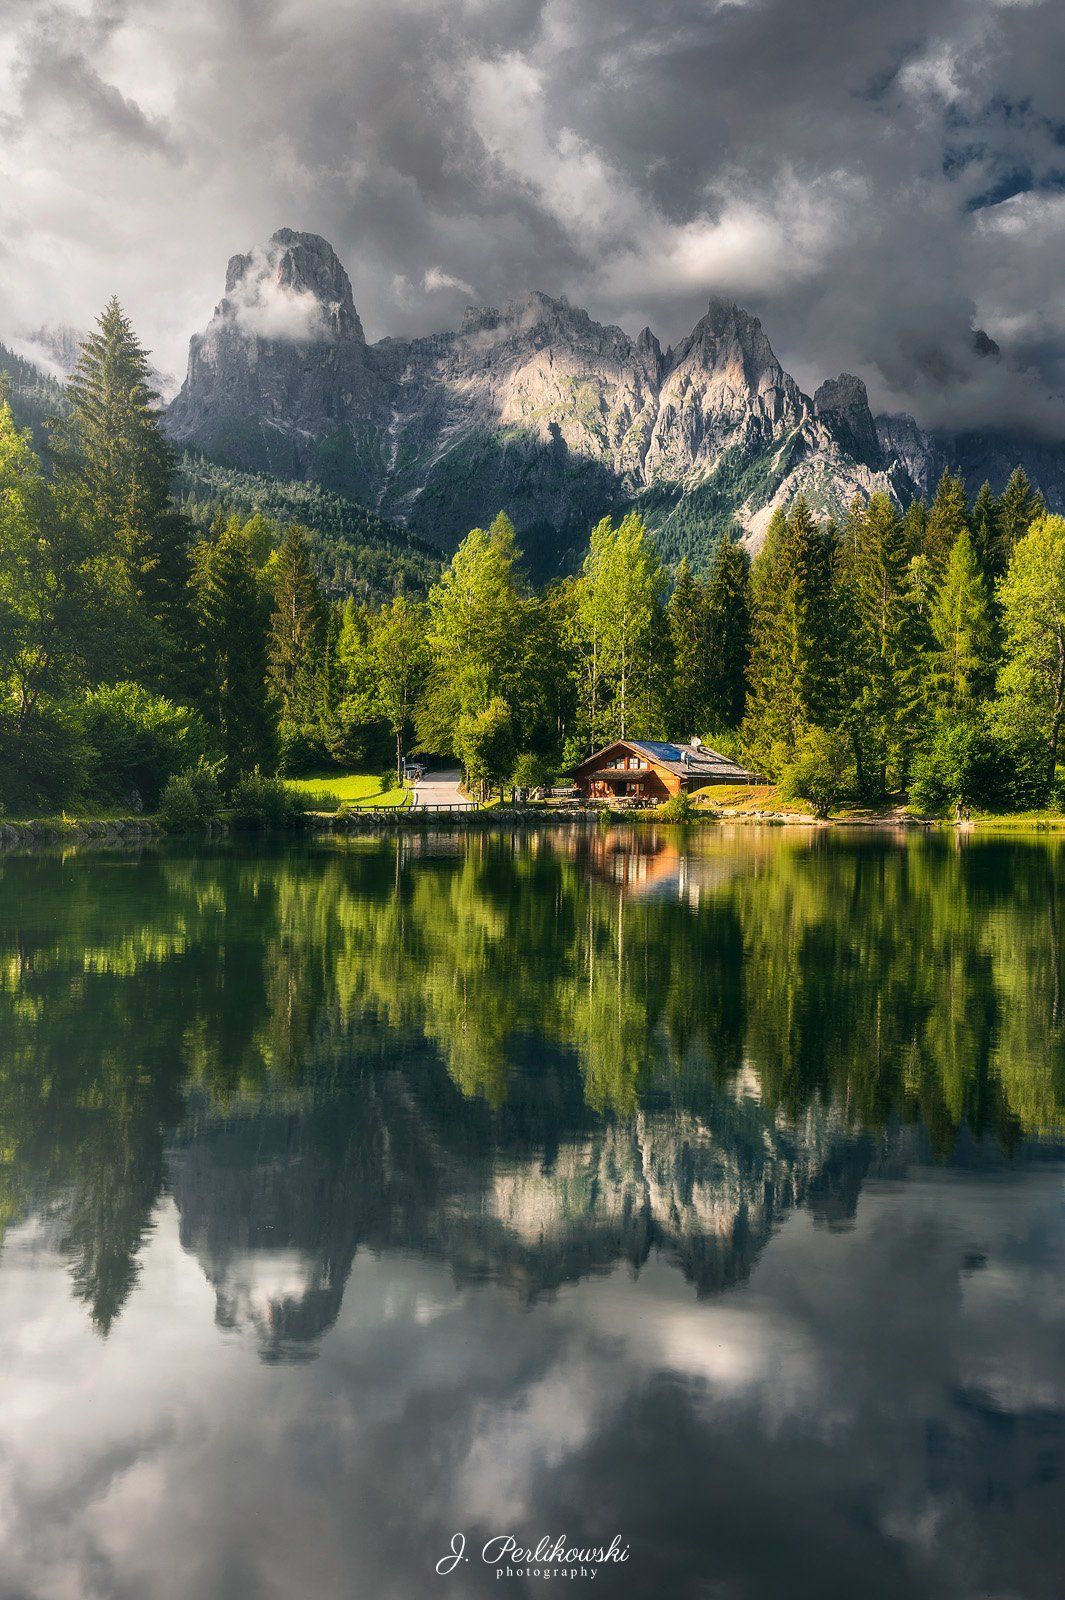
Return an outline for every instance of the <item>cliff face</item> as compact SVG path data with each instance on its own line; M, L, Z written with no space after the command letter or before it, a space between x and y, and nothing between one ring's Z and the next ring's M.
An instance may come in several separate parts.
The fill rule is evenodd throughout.
M902 501L931 487L947 455L907 417L873 419L862 381L846 373L821 385L811 401L779 365L758 319L727 300L715 299L687 339L665 354L648 328L635 339L559 299L536 293L501 309L470 308L455 332L367 345L346 272L329 243L314 235L282 229L264 246L230 260L224 296L205 331L191 340L188 375L167 416L172 438L225 464L324 484L450 549L470 529L505 508L521 532L533 569L543 575L575 561L596 518L631 505L643 511L668 555L703 554L719 530L738 531L756 548L774 509L804 494L817 511L839 515L854 497L883 491Z

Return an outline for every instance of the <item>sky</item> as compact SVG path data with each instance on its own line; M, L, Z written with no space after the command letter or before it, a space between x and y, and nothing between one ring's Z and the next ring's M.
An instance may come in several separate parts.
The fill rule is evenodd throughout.
M454 327L467 303L499 304L539 287L633 333L649 323L665 344L684 337L715 293L731 296L760 316L778 356L806 390L844 370L864 377L877 408L912 411L925 425L1023 427L1065 438L1065 7L1050 0L443 0L5 0L0 9L0 338L15 339L44 322L83 326L117 292L161 370L183 375L189 334L203 328L223 290L226 261L287 225L330 239L347 269L368 338ZM972 330L985 329L1002 354L978 356Z

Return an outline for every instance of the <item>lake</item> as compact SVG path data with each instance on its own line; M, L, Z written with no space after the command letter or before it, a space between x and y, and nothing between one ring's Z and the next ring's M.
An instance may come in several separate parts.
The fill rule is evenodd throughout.
M215 846L0 857L0 1597L4 1600L396 1600L553 1592L706 1600L1048 1597L1062 1593L1065 1398L1065 848L1054 839L719 827L684 834L648 827Z

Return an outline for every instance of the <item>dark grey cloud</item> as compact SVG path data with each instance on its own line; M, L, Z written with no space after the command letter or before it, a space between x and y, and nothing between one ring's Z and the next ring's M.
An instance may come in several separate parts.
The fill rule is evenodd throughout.
M7 325L86 319L112 290L123 296L164 367L181 368L187 334L203 325L221 289L225 260L286 224L330 237L351 272L358 306L370 337L452 325L470 294L495 303L540 286L634 330L649 320L667 342L684 336L710 293L731 293L761 315L779 355L807 388L829 372L858 370L881 406L912 408L925 423L1022 423L1065 433L1065 302L1057 286L1065 213L1065 97L1058 82L1065 45L1065 13L1050 0L896 0L858 7L849 0L665 0L652 7L643 0L270 0L12 0L0 18L0 94L6 134L0 154L0 286ZM981 360L972 349L973 328L984 327L1003 348L1000 361Z

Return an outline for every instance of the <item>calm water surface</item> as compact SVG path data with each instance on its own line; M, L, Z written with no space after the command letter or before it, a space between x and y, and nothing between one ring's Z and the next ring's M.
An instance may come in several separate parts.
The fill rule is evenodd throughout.
M643 831L356 841L303 848L52 855L0 859L0 1564L1 1600L401 1600L545 1592L543 1578L499 1578L479 1553L490 1537L627 1545L630 1559L562 1592L704 1600L1059 1597L1065 1585L1065 854L1055 841L917 838L770 830ZM442 1577L434 1569L461 1531L470 1558Z

